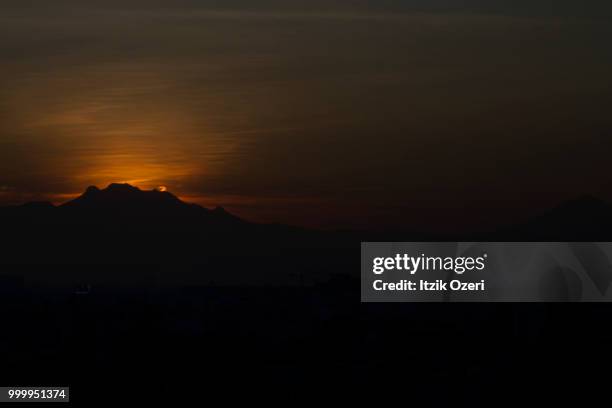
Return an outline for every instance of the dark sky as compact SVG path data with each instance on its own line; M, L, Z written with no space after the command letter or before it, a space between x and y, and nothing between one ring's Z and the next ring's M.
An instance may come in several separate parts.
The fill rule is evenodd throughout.
M124 180L146 189L162 185L186 199L209 205L222 205L249 219L331 227L405 225L436 228L487 223L526 216L563 200L588 193L612 200L610 168L612 85L612 6L609 1L401 1L397 0L359 1L135 1L3 1L0 7L0 204L45 198L60 203L92 184L100 186Z

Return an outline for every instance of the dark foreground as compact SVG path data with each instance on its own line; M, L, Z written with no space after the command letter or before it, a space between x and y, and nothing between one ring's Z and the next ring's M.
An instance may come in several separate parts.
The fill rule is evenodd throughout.
M421 241L431 238L408 233L380 236L351 233L322 233L280 226L249 224L220 209L210 210L184 203L168 193L144 192L128 185L112 185L102 191L92 187L79 198L61 207L39 204L0 209L3 228L0 268L0 359L0 384L7 386L71 386L71 401L80 405L127 400L153 402L181 400L213 405L214 398L269 402L276 399L287 407L311 398L322 404L335 399L344 402L374 398L377 403L391 399L414 405L519 406L562 401L583 404L587 398L606 396L612 339L612 304L366 304L359 302L360 240ZM487 236L437 237L441 240L597 241L612 240L612 207L596 200L582 200L562 206L534 221Z
M612 308L606 304L360 304L358 282L342 277L322 283L283 286L189 285L157 281L155 268L134 265L121 271L114 266L114 273L125 272L134 278L127 284L104 278L105 282L83 284L85 275L93 283L103 267L81 265L64 268L81 270L79 276L55 268L44 272L63 277L61 284L46 284L35 270L19 269L24 279L4 275L0 311L4 329L0 341L3 361L0 382L9 385L70 385L72 402L86 404L123 399L155 401L193 400L207 403L214 395L229 399L274 399L291 393L295 399L362 398L397 398L435 405L446 404L492 405L527 398L527 391L537 391L545 401L580 397L577 381L588 380L593 390L601 389L607 378L590 369L607 365L612 332L609 325Z

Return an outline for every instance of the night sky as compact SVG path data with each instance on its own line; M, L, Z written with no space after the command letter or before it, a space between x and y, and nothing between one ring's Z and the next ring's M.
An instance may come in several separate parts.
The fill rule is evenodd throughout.
M0 8L0 205L42 199L60 203L80 193L88 186L124 181L148 189L163 185L182 198L209 206L221 205L247 219L323 227L385 227L393 224L433 229L469 225L488 225L527 216L584 193L612 200L611 150L612 140L612 3L608 1L341 1L65 1L2 1Z

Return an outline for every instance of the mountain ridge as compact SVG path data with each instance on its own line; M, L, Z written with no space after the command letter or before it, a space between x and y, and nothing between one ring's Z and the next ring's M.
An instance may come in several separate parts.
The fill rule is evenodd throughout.
M141 205L158 205L163 202L165 205L186 206L197 205L184 202L170 192L155 190L144 190L126 183L111 183L105 189L100 189L96 186L89 186L84 193L74 199L60 205L59 207L75 207L98 206L104 206L120 204L123 205L134 203Z
M127 183L112 183L102 189L91 185L78 197L57 206L47 202L31 202L16 206L0 207L4 214L6 209L13 215L34 219L44 219L59 216L67 217L74 222L102 222L106 223L121 219L126 220L167 219L163 227L173 231L173 222L177 223L177 228L185 228L192 229L204 225L222 230L227 228L233 231L236 227L267 227L279 231L285 229L301 230L305 232L314 230L277 224L258 224L241 219L219 206L211 209L206 208L194 203L185 202L170 192L158 190L143 190ZM349 237L358 237L362 240L400 241L423 240L469 241L478 240L506 240L561 241L584 240L592 241L603 240L612 240L612 204L590 195L586 195L568 200L523 222L505 226L502 221L487 232L466 231L461 234L433 234L402 230L382 232L364 231L338 231Z

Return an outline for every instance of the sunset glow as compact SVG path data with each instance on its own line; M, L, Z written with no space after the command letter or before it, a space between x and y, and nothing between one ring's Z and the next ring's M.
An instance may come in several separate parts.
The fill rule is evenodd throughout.
M595 19L588 25L554 15L498 12L462 13L444 9L418 10L363 10L334 3L308 12L292 7L254 11L247 7L221 11L195 2L187 8L73 8L60 0L56 11L25 13L22 19L2 17L7 51L0 51L0 204L32 199L58 199L79 194L88 186L124 182L149 190L164 186L179 196L204 197L197 201L224 206L228 198L255 219L270 219L276 212L297 225L316 216L332 224L361 224L376 214L395 224L397 215L436 204L448 214L481 216L483 198L490 217L499 211L521 212L518 196L543 208L586 190L608 192L596 178L585 178L572 173L603 170L609 158L600 147L601 131L610 118L600 106L608 106L610 80L607 42L601 40L610 27ZM577 169L566 165L568 158L547 148L552 144L578 141L589 162ZM527 151L522 147L537 136L540 144ZM547 164L533 164L532 157L546 157ZM360 208L349 221L346 208ZM389 175L402 174L401 183Z

